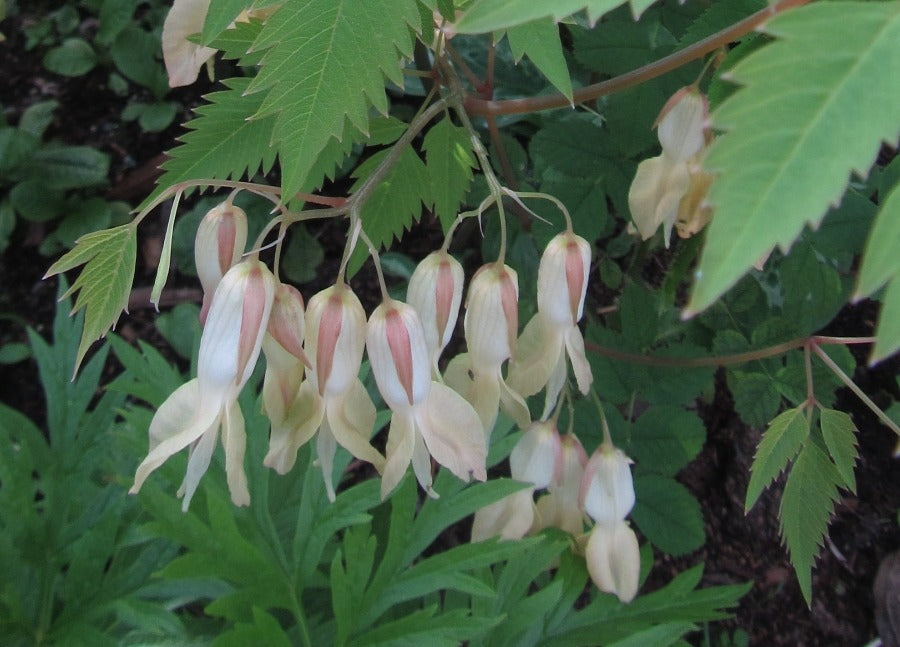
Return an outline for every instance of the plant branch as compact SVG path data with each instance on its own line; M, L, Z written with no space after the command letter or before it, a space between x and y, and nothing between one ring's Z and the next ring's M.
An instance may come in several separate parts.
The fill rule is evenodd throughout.
M575 90L573 96L574 103L584 103L634 86L660 76L722 47L744 36L778 13L805 4L811 0L784 0L774 6L759 11L736 23L692 45L644 66L613 78ZM495 101L467 95L464 104L468 114L477 116L520 114L571 106L571 101L561 93L552 95Z

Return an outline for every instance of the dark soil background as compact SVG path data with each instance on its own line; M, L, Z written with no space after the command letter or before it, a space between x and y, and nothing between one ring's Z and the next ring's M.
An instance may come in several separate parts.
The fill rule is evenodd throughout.
M735 414L723 375L719 375L714 400L697 404L709 432L702 454L679 477L699 498L707 525L707 542L703 549L683 559L657 557L649 586L661 584L689 565L705 561L704 585L754 581L753 588L740 605L735 620L710 626L709 633L713 645L723 645L734 630L746 631L752 645L864 645L876 636L873 584L880 561L900 546L897 513L900 496L900 464L891 457L896 439L848 390L840 391L838 407L851 413L858 427L861 458L857 467L858 493L841 498L813 576L813 603L807 609L778 533L777 510L783 480L766 492L748 516L742 511L749 470L762 430L747 428ZM55 98L62 105L47 135L68 144L89 144L109 154L112 160L107 197L137 204L150 189L163 151L172 147L180 127L154 134L143 133L135 123L123 123L119 115L129 100L141 100L142 96L117 97L104 86L108 71L100 68L83 78L69 79L46 72L41 65L41 51L26 52L20 30L25 19L16 16L2 25L8 41L0 44L0 97L7 122L16 123L23 110L36 102ZM0 343L26 340L24 324L47 336L55 307L56 282L40 280L52 260L38 254L37 247L45 233L43 226L20 224L7 251L0 258L0 315L15 315L24 326L0 318ZM42 423L44 404L35 366L30 360L2 368L0 398ZM875 370L865 369L865 349L853 349L860 364L853 379L879 404L886 406L897 396L897 361L886 362ZM135 298L130 315L122 315L117 332L130 339L141 338L161 346L172 357L153 325L154 313ZM845 309L826 332L833 335L864 335L872 333L876 312L871 303ZM154 254L159 244L160 220L144 226L134 289L146 291L152 283ZM437 246L427 219L409 235L410 255L418 257ZM206 81L169 95L186 107L177 123L189 117L189 109L211 85ZM374 277L353 282L367 307L379 299ZM325 235L326 259L339 259L343 233L335 231L335 236ZM172 301L200 298L195 286L169 293Z

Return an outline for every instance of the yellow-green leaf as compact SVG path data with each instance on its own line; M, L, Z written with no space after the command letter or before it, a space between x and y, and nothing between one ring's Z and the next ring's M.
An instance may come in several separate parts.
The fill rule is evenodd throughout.
M829 409L822 409L820 413L820 426L826 446L838 472L841 476L844 485L851 491L855 493L856 487L854 472L854 466L858 455L856 437L857 430L849 415L841 411Z
M809 434L809 427L803 406L785 411L772 420L759 445L751 469L751 476L748 486L745 504L745 511L749 511L753 506L762 492L778 475L797 454Z
M76 373L87 350L92 343L105 335L118 319L121 313L127 306L134 275L136 255L136 228L131 223L89 234L78 239L74 248L50 267L44 278L69 270L80 265L85 265L77 279L61 298L61 300L78 291L72 313L85 309L84 328L76 357L75 368Z

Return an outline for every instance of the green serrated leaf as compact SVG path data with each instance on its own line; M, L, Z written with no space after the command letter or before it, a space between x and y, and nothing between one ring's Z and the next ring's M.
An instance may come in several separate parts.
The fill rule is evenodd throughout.
M239 14L253 4L251 0L210 0L201 35L202 45L208 45L227 29Z
M844 486L852 492L856 493L856 483L854 473L854 468L858 455L856 436L857 429L848 414L839 410L821 409L820 414L820 426L826 446L838 472L842 478Z
M525 54L559 91L572 101L572 85L559 34L559 28L554 20L550 17L511 27L506 34L514 57L517 63Z
M751 469L751 474L745 502L745 512L751 509L761 493L778 475L798 453L809 434L809 428L804 406L784 411L772 421L759 444Z
M265 51L259 72L248 88L248 93L264 91L264 98L254 118L276 115L274 139L279 148L282 167L282 187L285 195L292 195L306 184L315 161L330 139L343 137L345 118L359 131L367 132L369 105L385 115L388 107L384 87L384 77L403 86L400 58L412 56L414 27L419 23L419 12L415 0L373 0L361 3L347 0L314 0L307 2L292 0L284 4L265 24L252 48Z
M753 13L766 7L766 0L731 0L727 2L719 2L711 3L702 14L693 20L681 36L678 44L680 49L699 41L706 37L730 26Z
M781 14L765 25L765 31L779 38L738 63L730 74L735 81L748 86L728 98L712 116L713 126L729 131L717 139L706 158L706 168L719 175L710 190L709 201L716 211L708 232L688 310L693 314L707 307L775 244L787 248L807 223L818 224L830 204L839 202L852 171L865 176L883 141L897 141L900 110L900 85L889 83L872 85L872 79L900 78L900 2L858 4L854 2L821 2Z
M115 324L123 310L127 309L134 273L137 248L135 227L131 223L89 234L79 239L73 249L50 267L45 277L52 276L81 265L85 265L79 276L62 298L74 293L78 293L72 313L85 309L85 323L75 362L76 373L87 350L92 343L103 336Z
M900 255L897 251L900 240L900 186L896 186L888 195L882 203L868 239L856 289L854 298L858 299L870 295L889 280L900 273Z
M549 0L542 2L535 2L531 0L475 0L456 24L456 30L460 33L481 33L505 29L543 18L550 17L557 21L587 8L591 21L595 22L600 16L625 3L627 0Z
M210 103L196 109L197 117L187 124L189 132L181 137L181 145L169 152L170 158L163 165L164 173L159 181L159 189L148 198L145 204L158 195L161 190L181 181L199 178L238 179L245 175L251 177L258 171L267 173L274 163L277 149L271 145L274 122L274 118L248 119L258 108L262 99L261 95L244 95L250 79L234 78L222 82L229 89L206 95Z
M823 451L814 443L806 441L788 477L779 508L780 528L783 539L789 549L791 558L804 599L811 604L811 569L827 529L827 524L838 498L838 486L842 481L842 477Z
M736 370L728 371L727 378L729 388L733 394L735 410L744 422L753 427L762 428L777 412L781 404L781 394L771 377L762 373Z
M455 220L461 203L469 189L473 176L472 170L477 164L472 153L471 140L465 128L454 125L450 119L445 118L433 126L425 136L422 148L425 153L427 170L431 189L430 198L434 204L435 209L445 233Z
M657 548L671 555L683 555L701 547L705 541L704 521L699 504L692 494L680 483L673 479L662 476L649 474L634 477L634 485L637 502L632 513L632 518L641 531Z

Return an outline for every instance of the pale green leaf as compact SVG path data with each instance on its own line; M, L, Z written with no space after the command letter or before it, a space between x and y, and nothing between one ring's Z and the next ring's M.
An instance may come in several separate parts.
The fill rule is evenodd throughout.
M36 103L30 106L23 112L18 124L18 129L28 133L38 138L42 137L47 128L53 122L53 114L59 104L56 100L49 100Z
M751 469L751 474L745 502L745 512L751 509L761 493L778 475L797 454L809 434L809 428L804 407L798 407L783 412L771 422L758 447Z
M68 38L60 45L49 50L45 55L42 62L46 69L57 74L70 77L82 76L91 70L97 64L97 58L92 46L81 38Z
M900 348L900 275L891 281L884 292L878 326L876 332L877 337L869 362L873 364L886 358Z
M51 276L85 264L79 276L62 298L78 291L72 313L85 309L85 323L75 363L76 372L87 350L92 343L106 334L127 307L134 274L137 247L136 240L136 229L131 223L89 234L79 239L73 249L50 267L46 276Z
M733 370L728 372L727 377L728 385L733 395L735 410L744 422L755 428L762 428L777 412L781 404L781 394L770 376L754 371Z
M870 295L889 280L900 273L900 254L897 253L900 248L900 186L896 186L888 195L881 205L867 242L855 295L856 299Z
M472 153L471 140L466 130L453 124L450 119L443 119L430 129L426 135L423 143L430 186L430 197L434 203L434 210L441 222L443 229L447 230L456 218L460 204L468 191L473 177L472 169L477 166Z
M820 414L820 421L821 429L826 446L838 472L842 478L844 486L852 492L856 492L856 485L854 473L854 467L858 456L856 436L857 429L848 414L839 410L821 409Z
M265 51L258 74L248 88L249 94L265 90L262 103L255 115L256 119L276 115L274 139L279 149L282 168L282 186L285 195L291 195L305 186L318 156L332 138L343 138L346 118L358 131L367 132L370 105L385 114L388 106L384 88L384 77L403 86L400 58L412 56L413 30L421 20L415 0L370 0L364 3L345 0L288 0L265 24L252 48Z
M550 17L557 21L586 8L592 21L596 21L600 16L625 3L626 0L546 0L538 3L533 0L475 0L456 25L456 30L461 33L482 33L501 29L505 29L540 19ZM648 4L647 0L634 0L640 4Z
M223 31L227 30L229 26L240 13L252 5L252 0L210 0L201 35L202 45L208 45L218 37Z
M243 96L250 80L241 78L233 78L222 82L229 89L210 94L206 98L211 102L196 109L197 117L187 124L189 132L181 137L181 145L169 152L169 158L163 165L164 173L159 181L159 187L164 188L185 180L201 178L238 179L245 175L251 177L259 170L266 174L275 162L276 148L271 145L274 122L274 118L248 119L261 105L262 95Z
M644 475L634 477L634 486L637 499L637 503L632 513L632 518L641 531L654 546L671 555L682 555L699 548L705 543L705 534L703 516L698 502L684 486L671 478L655 475Z
M766 7L766 0L730 0L711 3L706 10L689 25L679 39L679 49L687 46L730 26L753 13Z
M706 167L718 175L708 197L716 212L709 229L688 311L693 314L707 307L777 244L786 249L799 234L806 222L816 226L830 205L838 202L846 187L851 171L865 176L883 141L895 142L900 128L900 85L878 79L900 79L900 3L820 2L781 14L766 25L765 30L779 39L744 58L730 73L731 78L746 87L728 98L712 116L714 127L728 132L717 139L706 158Z
M572 86L559 35L559 27L550 17L511 27L507 32L507 37L516 62L520 61L525 54L556 88L572 102Z
M787 479L779 510L781 535L790 552L790 556L803 596L809 605L811 599L811 569L815 558L822 544L828 522L838 497L837 487L843 479L825 453L814 443L806 442Z
M44 187L55 189L68 189L85 187L100 184L106 181L109 168L109 155L88 146L45 146L34 153L28 163L28 170L33 177L40 180Z

